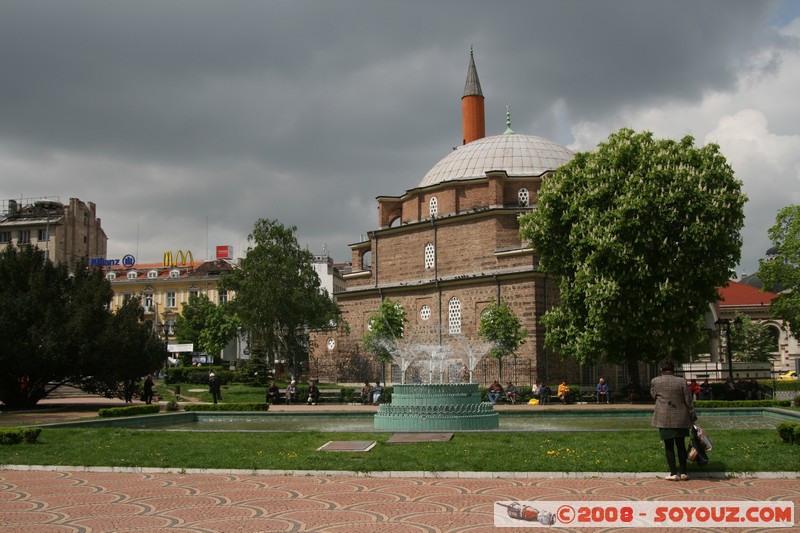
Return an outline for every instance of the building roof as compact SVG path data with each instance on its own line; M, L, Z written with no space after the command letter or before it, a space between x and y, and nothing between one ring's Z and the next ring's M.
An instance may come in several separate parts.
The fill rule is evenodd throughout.
M758 306L769 305L774 298L778 295L767 291L762 291L752 286L734 281L729 281L727 285L719 288L718 292L721 298L719 304L721 308L725 307L740 306Z
M560 166L572 159L574 153L567 148L545 138L518 134L506 134L482 138L457 148L440 161L428 172L420 183L419 187L426 187L444 182L485 177L486 171L503 170L511 177L518 176L540 176L546 172L555 170Z

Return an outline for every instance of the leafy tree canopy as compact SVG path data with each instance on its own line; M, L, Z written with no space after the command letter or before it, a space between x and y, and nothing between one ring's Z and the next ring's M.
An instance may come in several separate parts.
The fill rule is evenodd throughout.
M628 364L635 380L637 361L656 361L667 356L683 359L690 350L700 316L717 297L717 288L726 281L740 257L744 197L740 184L716 144L694 147L694 139L688 135L679 141L654 139L652 133L622 129L592 151L579 153L552 176L542 181L537 210L521 218L521 238L528 239L539 254L540 268L557 278L561 304L545 315L546 343L567 358L575 358L584 365L603 361Z
M335 325L340 315L338 307L320 285L320 280L313 267L313 255L300 247L295 235L296 227L286 227L275 220L259 219L248 237L249 247L239 268L224 275L220 284L223 289L235 291L236 297L229 303L251 337L251 352L266 358L285 351L290 343L296 343L296 339L287 339L283 332L288 332L287 336L293 337L305 330L303 326L312 329L327 329Z
M486 341L494 344L488 355L499 359L506 356L514 354L520 345L524 343L528 333L522 326L520 321L513 311L505 302L500 302L489 305L481 316L479 327L479 334Z
M733 359L744 362L769 362L778 348L777 340L770 328L759 322L753 321L746 314L738 313L735 321L741 324L731 328L731 344Z
M770 307L772 313L788 323L791 334L796 338L800 339L800 206L794 205L785 207L778 212L774 226L770 228L768 233L771 241L777 249L777 256L768 261L761 259L757 277L762 280L765 289L774 292L779 292L778 297L772 300Z
M166 357L166 353L151 331L140 323L141 309L137 301L125 306L115 315L108 310L113 293L101 270L90 270L81 262L71 274L64 264L55 265L45 257L43 252L33 247L18 249L8 246L0 255L0 336L4 339L0 346L0 401L9 406L32 406L58 385L68 383L90 391L101 392L110 396L117 395L120 381L139 377L158 368Z
M408 322L405 311L399 303L387 297L381 303L379 309L368 318L369 327L362 340L363 349L373 354L379 361L390 362L394 359L392 353L396 350L396 341L403 336L405 324Z
M183 307L181 314L176 318L175 334L179 343L192 343L197 350L217 357L230 340L234 338L241 323L238 317L232 311L230 304L215 305L205 294L193 294Z

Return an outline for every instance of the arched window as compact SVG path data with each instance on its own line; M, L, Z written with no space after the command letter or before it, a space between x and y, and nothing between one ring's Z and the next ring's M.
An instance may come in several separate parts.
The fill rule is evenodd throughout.
M461 334L461 312L460 301L455 296L449 300L448 307L448 330L449 334Z
M112 272L108 272L106 275L106 279L109 281L112 281L116 279L116 273Z
M529 207L530 196L529 191L525 188L521 188L518 192L518 203L520 207Z
M434 247L432 243L426 243L424 250L424 269L430 269L434 268L435 258L435 251Z
M432 218L437 216L438 212L438 201L436 197L431 197L429 203L429 209L430 215Z
M147 277L149 279L154 279L158 277L158 271L154 270L150 270L149 272L148 270Z
M772 340L772 351L776 352L780 352L780 330L776 327L771 325L767 326L770 336Z
M132 270L127 273L127 279L137 279L138 275L137 271L133 270Z

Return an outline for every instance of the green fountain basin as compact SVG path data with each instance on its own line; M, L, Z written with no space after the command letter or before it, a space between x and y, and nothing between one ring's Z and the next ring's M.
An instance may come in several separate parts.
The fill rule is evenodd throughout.
M374 418L375 430L397 432L454 431L493 429L499 428L499 415L494 409L491 403L481 401L481 395L477 384L433 384L429 385L394 385L391 404L381 404Z

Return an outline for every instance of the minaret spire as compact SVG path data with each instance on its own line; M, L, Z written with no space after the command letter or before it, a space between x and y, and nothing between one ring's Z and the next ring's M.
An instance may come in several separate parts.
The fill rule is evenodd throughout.
M462 122L463 144L485 137L485 126L484 99L475 65L473 51L471 46L470 51L470 58L464 92L462 99Z

